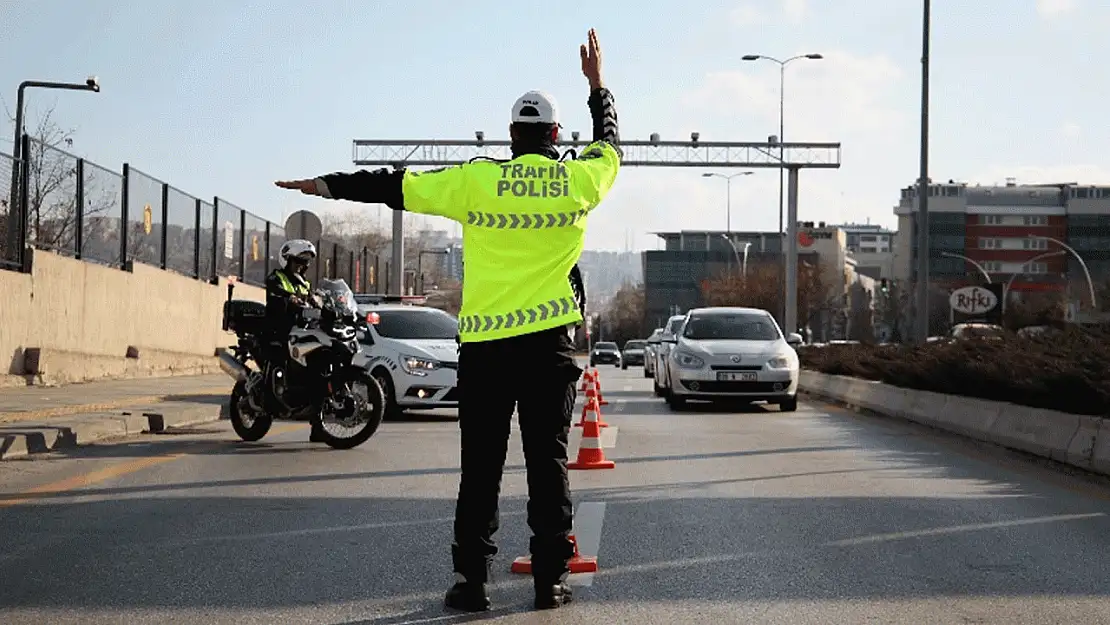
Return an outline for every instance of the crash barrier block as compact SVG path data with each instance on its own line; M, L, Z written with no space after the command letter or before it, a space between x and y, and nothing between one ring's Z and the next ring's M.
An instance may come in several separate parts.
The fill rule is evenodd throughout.
M213 351L235 339L222 330L220 321L226 294L226 280L212 284L136 262L126 271L34 249L30 273L0 271L0 293L4 293L4 303L0 307L0 352L6 359L0 373L27 378L33 384L42 369L60 383L119 377L139 377L201 366L213 366ZM240 284L235 293L237 298L265 302L265 289Z
M1110 475L1110 420L1094 416L1079 415L1009 403L896 387L879 382L802 370L798 389L804 392L877 413L923 424L977 440L1028 453L1102 474Z

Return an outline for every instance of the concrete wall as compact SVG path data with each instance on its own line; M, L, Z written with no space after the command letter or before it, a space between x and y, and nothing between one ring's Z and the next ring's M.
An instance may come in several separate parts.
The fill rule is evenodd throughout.
M30 275L0 270L0 375L0 384L63 383L105 378L202 373L215 370L214 349L229 345L235 337L221 330L222 303L226 298L226 281L217 286L137 263L133 273L40 251L35 251ZM264 301L264 290L241 284L235 288L235 298Z

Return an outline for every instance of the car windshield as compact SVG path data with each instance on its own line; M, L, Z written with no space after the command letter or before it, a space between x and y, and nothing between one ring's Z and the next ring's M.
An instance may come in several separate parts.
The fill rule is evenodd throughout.
M332 280L323 278L319 284L317 291L321 296L323 306L340 315L356 316L358 312L354 294L347 284L343 279Z
M392 339L423 339L427 340L444 339L455 339L458 333L458 322L456 318L439 309L414 307L409 309L399 310L376 310L379 320L375 327L379 336Z
M631 350L640 349L640 350L644 349L646 345L646 341L642 340L632 340L625 343L625 350Z
M617 345L612 342L599 342L595 344L595 350L607 350L605 351L617 350Z
M741 340L772 341L780 338L779 333L769 316L764 314L743 313L725 314L713 314L692 316L686 325L683 334L685 338L697 340Z
M677 333L681 325L685 321L685 317L673 320L669 323L666 332L669 334L673 334Z

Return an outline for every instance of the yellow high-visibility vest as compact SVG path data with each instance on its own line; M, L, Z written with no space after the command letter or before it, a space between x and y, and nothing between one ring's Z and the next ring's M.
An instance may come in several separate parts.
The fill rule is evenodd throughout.
M425 172L406 171L403 182L404 208L410 212L443 216L463 225L463 262L466 268L459 321L461 342L465 343L513 337L580 322L582 318L567 276L584 249L587 215L608 195L620 168L620 154L606 142L594 142L585 148L577 160L557 161L538 154L523 155L509 161L481 161Z

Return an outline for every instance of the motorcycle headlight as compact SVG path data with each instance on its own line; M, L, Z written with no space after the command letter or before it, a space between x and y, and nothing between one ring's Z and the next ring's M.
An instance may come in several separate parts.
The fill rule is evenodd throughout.
M678 366L688 369L701 369L705 364L701 358L689 353L676 351L673 356L674 360Z
M788 369L791 365L790 359L784 356L777 356L768 360L767 365L769 369Z
M402 368L407 374L422 376L427 375L427 372L439 368L439 362L425 358L407 355L402 355L400 360Z

